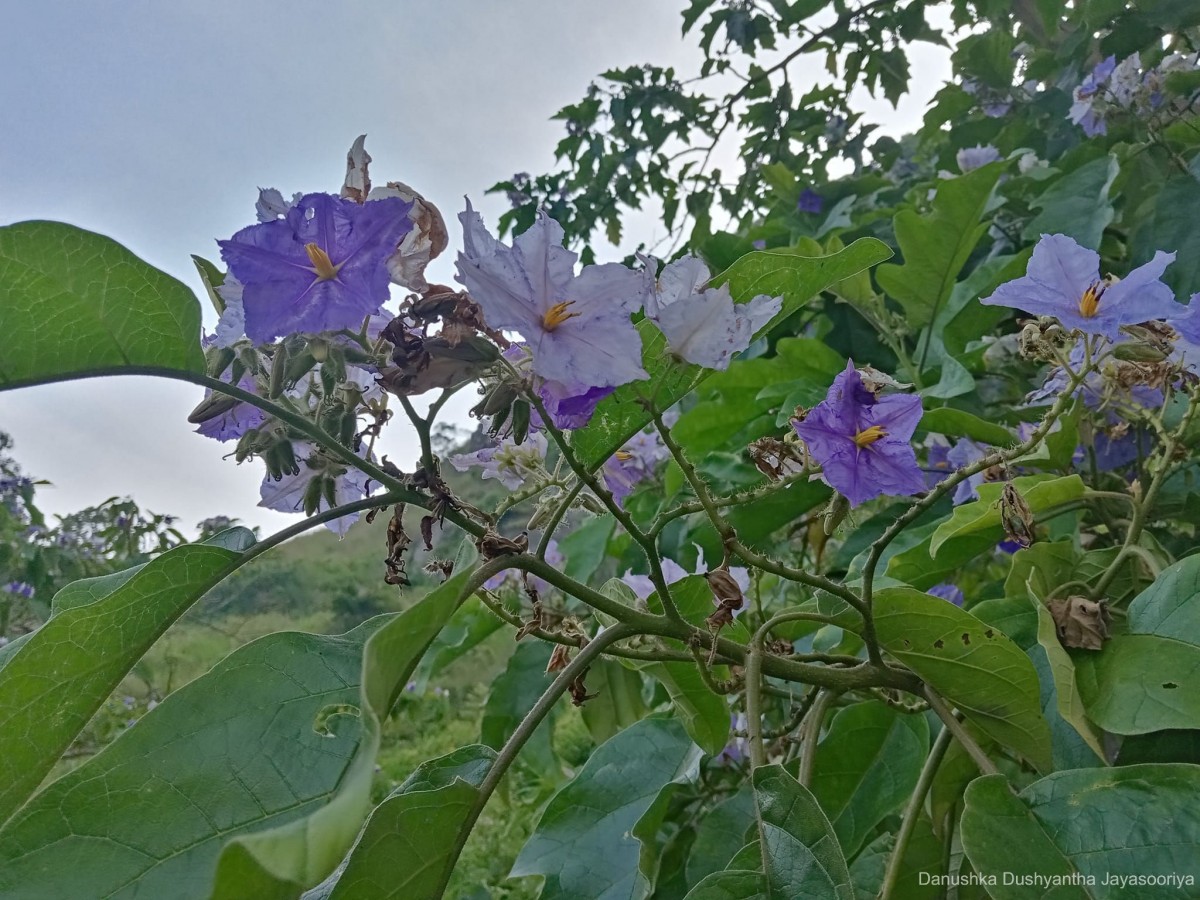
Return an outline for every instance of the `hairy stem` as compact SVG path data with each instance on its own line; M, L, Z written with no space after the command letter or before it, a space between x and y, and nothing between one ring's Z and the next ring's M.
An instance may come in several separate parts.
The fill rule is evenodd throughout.
M904 812L903 817L887 867L878 900L890 900L898 880L907 846L923 808L925 800L937 771L953 737L953 733L947 728L943 728L935 740Z
M976 764L982 774L986 775L999 774L999 770L976 741L971 736L944 701L932 689L926 686L925 696L934 711L942 721L945 727L958 741Z

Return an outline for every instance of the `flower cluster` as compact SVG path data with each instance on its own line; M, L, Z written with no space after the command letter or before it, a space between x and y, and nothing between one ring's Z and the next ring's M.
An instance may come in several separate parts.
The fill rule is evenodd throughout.
M1068 117L1073 123L1078 124L1089 137L1107 134L1108 122L1116 114L1127 113L1142 117L1158 114L1177 114L1186 110L1192 101L1192 96L1171 96L1168 90L1168 80L1172 74L1193 71L1200 67L1200 54L1173 53L1167 56L1156 66L1144 68L1139 53L1135 52L1118 63L1114 55L1101 60L1075 89Z

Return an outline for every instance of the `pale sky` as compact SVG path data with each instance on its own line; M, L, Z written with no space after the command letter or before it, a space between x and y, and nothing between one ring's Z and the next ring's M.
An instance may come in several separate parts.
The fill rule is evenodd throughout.
M699 53L680 37L681 0L423 0L245 2L241 0L127 0L117 3L41 0L7 5L0 48L0 225L32 218L56 219L107 234L202 294L188 254L219 260L215 241L253 222L257 187L278 187L284 194L339 189L347 147L358 134L367 133L374 181L404 180L440 207L451 229L451 247L430 273L450 284L463 194L468 194L491 226L507 206L503 197L484 197L485 188L517 171L547 171L562 130L549 116L582 96L588 82L605 69L650 61L690 71ZM269 531L295 521L295 517L256 508L262 465L221 459L232 448L194 434L184 418L203 393L196 387L167 380L128 377L73 382L0 393L0 428L14 436L16 456L27 474L54 482L37 493L43 511L65 513L116 495L130 495L147 510L178 515L186 530L208 515L228 514ZM922 44L913 93L897 110L863 95L858 105L893 135L914 129L930 96L949 75L948 51ZM399 421L382 450L409 469L418 449ZM470 428L465 412L476 399L469 388L447 407L446 416ZM627 235L632 244L659 236L644 218ZM205 301L206 325L216 318Z

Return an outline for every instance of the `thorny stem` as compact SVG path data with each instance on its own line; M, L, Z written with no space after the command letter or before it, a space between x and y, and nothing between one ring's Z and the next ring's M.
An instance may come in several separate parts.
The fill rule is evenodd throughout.
M737 540L732 526L722 516L715 505L707 486L681 448L673 438L660 413L653 411L653 423L665 446L679 466L714 528L721 538L728 558L729 547Z
M1171 469L1171 459L1190 426L1200 402L1200 390L1192 389L1188 406L1177 428L1165 438L1161 453L1161 465L1156 468L1145 495L1134 503L1133 515L1121 549L1092 589L1090 595L1093 599L1102 597L1118 573L1121 563L1135 552L1135 548L1159 493Z
M400 492L388 492L328 509L289 526L254 544L243 553L239 560L239 566L294 537L317 526L357 512L385 507L404 500Z
M942 721L945 727L954 737L972 759L983 775L999 774L999 770L975 740L969 734L940 696L930 687L926 685L924 693L932 709Z
M584 487L583 480L578 480L574 486L567 492L544 526L543 531L536 553L539 558L544 559L550 542L557 527L570 508L572 503Z
M550 434L568 465L593 492L640 547L647 558L651 580L668 617L682 624L683 620L671 596L661 565L655 541L638 527L631 517L615 500L611 492L604 487L594 473L580 463L570 444L550 416L537 392L529 389L526 393L527 398L538 412L544 427Z
M918 780L904 812L903 817L887 867L878 900L889 900L898 881L907 846L923 808L925 800L941 762L950 744L953 734L949 729L943 728L935 740L922 769Z

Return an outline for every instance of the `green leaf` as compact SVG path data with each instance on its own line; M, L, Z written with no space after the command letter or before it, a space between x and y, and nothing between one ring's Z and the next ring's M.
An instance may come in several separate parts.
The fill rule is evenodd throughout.
M1030 588L1030 597L1038 616L1038 641L1046 656L1052 676L1058 714L1072 727L1100 761L1107 762L1102 743L1102 736L1086 716L1082 699L1078 689L1073 661L1059 640L1055 623L1048 609Z
M9 818L34 791L72 741L158 637L203 594L235 568L255 536L240 527L220 534L210 543L177 546L144 565L115 574L71 583L56 594L48 622L25 638L15 652L7 655L0 673L0 821Z
M680 724L672 719L648 718L636 723L596 749L577 776L554 795L514 865L510 876L545 875L541 900L591 900L595 898L647 898L657 866L656 835L675 785L695 779L700 755Z
M146 896L207 897L214 892L214 870L227 842L249 832L303 822L328 806L359 750L366 724L354 716L363 643L373 626L363 626L346 636L331 637L292 633L275 633L237 650L206 675L175 692L105 750L39 793L0 831L0 894L30 898L95 897L139 893ZM359 801L359 816L340 847L324 847L315 832L312 852L323 857L308 883L315 883L336 865L357 830L368 799L365 791ZM326 717L321 713L340 707L352 712ZM249 891L240 896L277 896ZM305 885L296 883L292 897Z
M994 900L1023 900L1031 896L1051 896L1033 883L1032 876L1064 878L1051 895L1062 899L1143 898L1192 895L1190 889L1120 883L1120 878L1174 875L1194 883L1200 879L1200 822L1195 813L1195 798L1200 788L1200 766L1179 764L1151 764L1108 769L1087 769L1058 772L1040 780L1014 795L1001 774L979 778L968 787L962 822L962 842L969 859L977 872L997 879L987 887ZM1024 884L1005 884L1005 875L1031 878ZM1071 883L1080 876L1090 880L1085 884Z
M1004 535L999 504L1004 483L981 484L978 488L979 500L956 506L949 520L945 521L933 534L930 545L930 554L936 558L942 545L949 540L975 534L986 534L996 542L1002 540ZM1011 482L1024 498L1031 511L1036 514L1051 507L1082 496L1086 488L1078 474L1054 478L1038 475L1018 477Z
M959 274L990 223L980 221L989 207L994 187L1008 164L996 162L964 175L939 181L931 215L923 216L912 208L902 209L892 221L904 261L902 265L890 264L880 266L875 274L878 284L903 307L907 324L915 330L929 324L949 298Z
M478 597L472 596L463 603L443 630L439 633L427 652L422 658L413 676L416 690L423 692L428 685L430 679L499 630L503 623Z
M878 592L873 603L876 629L881 646L920 676L994 739L1024 756L1041 772L1051 769L1051 748L1049 730L1041 712L1038 678L1029 657L1004 634L946 601L910 588L887 588Z
M1106 731L1125 735L1140 734L1167 729L1200 729L1200 661L1200 648L1193 644L1154 635L1128 634L1113 636L1099 653L1081 652L1074 657L1078 688L1089 718Z
M1041 211L1026 227L1023 236L1026 240L1036 241L1040 235L1059 233L1068 235L1084 246L1094 250L1098 250L1104 230L1114 218L1114 209L1108 193L1119 172L1119 163L1112 154L1092 161L1061 177L1030 204Z
M635 382L621 387L599 405L589 425L572 433L572 445L582 464L591 470L597 468L651 420L644 403L650 397L659 409L666 409L713 373L698 366L676 362L670 353L662 334L647 320L638 325L643 344L643 365L651 378L647 381ZM728 283L736 303L745 303L760 294L783 297L783 310L755 336L761 336L788 317L822 290L889 257L892 253L882 242L872 238L861 238L839 253L819 258L804 257L782 250L749 253L713 280L714 284Z
M509 659L504 672L493 680L486 703L480 728L481 743L496 750L500 750L553 680L545 672L553 650L553 645L540 640L521 642ZM554 714L553 709L534 732L521 750L522 758L540 773L546 773L557 767L551 743Z
M329 900L434 900L455 859L451 852L459 831L480 797L478 789L495 758L493 749L473 744L423 764L372 813L332 891Z
M1200 205L1200 180L1187 175L1179 175L1168 180L1152 205L1152 215L1135 231L1132 248L1135 264L1149 261L1157 250L1177 252L1176 261L1169 266L1162 279L1180 296L1187 296L1200 290L1200 230L1195 227L1195 211Z
M1128 610L1128 626L1131 633L1152 634L1200 645L1200 555L1192 555L1162 571L1151 585L1130 603Z
M929 748L929 725L923 717L901 714L881 702L872 701L853 705L838 712L817 749L812 792L831 821L838 840L847 856L853 858L878 823L907 800L916 784Z
M641 693L643 679L634 668L628 667L614 659L599 659L591 665L587 677L588 692L599 695L586 702L581 710L583 721L596 744L602 744L620 731L635 723L646 715L647 709Z
M692 740L708 755L715 756L723 750L729 740L731 723L729 707L725 699L711 691L705 684L695 663L679 662L660 662L645 666L641 669L662 684L670 696L677 715Z
M198 301L186 286L146 263L109 238L61 223L32 220L0 228L0 389L72 378L119 373L122 369L157 370L163 374L204 372L205 363L200 344L201 313Z
M854 900L854 892L845 858L831 825L814 796L779 765L757 767L752 773L769 900Z
M761 872L742 870L729 870L710 874L688 892L684 900L770 900L766 890L766 880Z
M566 560L563 571L570 577L587 584L599 568L604 558L608 542L616 525L615 519L607 515L587 520L559 540L558 545Z
M1080 693L1090 719L1107 731L1123 735L1142 734L1159 730L1200 728L1200 638L1197 625L1196 599L1200 594L1200 557L1191 556L1165 569L1129 606L1127 622L1129 633L1112 637L1100 652L1078 652L1074 658Z
M752 792L746 786L738 792L717 804L701 818L686 866L687 882L694 885L713 873L727 868L734 856L739 842L755 824L755 810ZM761 857L756 858L756 865L761 865Z
M919 427L926 431L938 433L950 437L964 437L996 447L1008 447L1014 440L1014 436L1007 428L964 411L947 407L927 410L923 415Z

